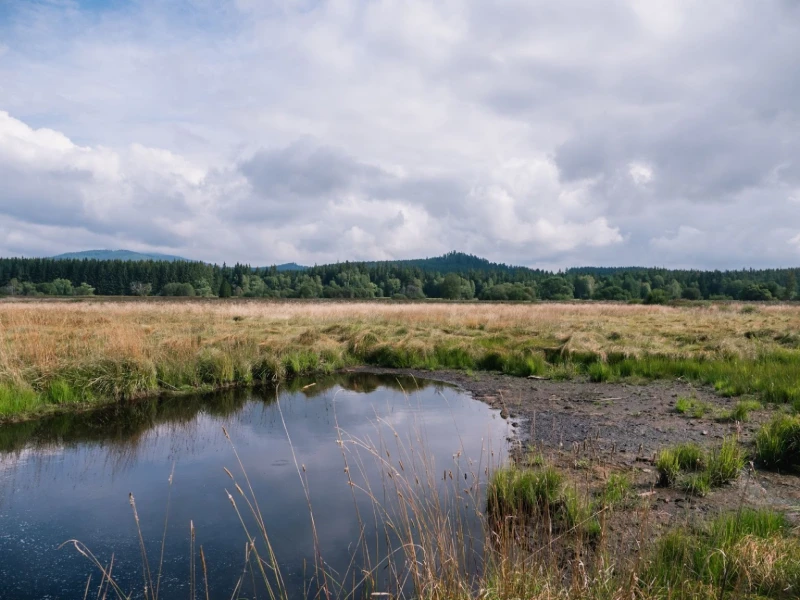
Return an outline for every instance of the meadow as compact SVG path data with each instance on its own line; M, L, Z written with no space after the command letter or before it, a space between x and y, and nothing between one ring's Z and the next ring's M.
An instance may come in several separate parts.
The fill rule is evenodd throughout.
M712 385L723 395L756 394L761 401L791 404L800 402L800 307L792 305L702 304L675 307L593 303L525 304L324 302L274 302L238 300L189 301L5 301L0 304L0 419L19 419L50 411L69 410L121 399L129 400L161 393L187 393L323 373L355 365L424 369L493 370L519 376L559 378L586 377L594 381L682 377Z

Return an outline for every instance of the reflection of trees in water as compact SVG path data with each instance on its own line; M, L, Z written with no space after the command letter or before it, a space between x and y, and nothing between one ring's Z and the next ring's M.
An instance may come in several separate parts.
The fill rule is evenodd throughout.
M297 378L277 388L264 388L228 390L205 395L162 397L131 402L121 402L87 412L58 414L31 421L0 425L0 453L15 453L25 449L40 450L56 446L60 447L81 444L100 444L108 446L111 454L124 463L133 459L144 435L156 427L187 433L196 424L199 413L218 418L229 417L239 412L250 399L258 399L268 405L275 402L280 392L300 393L309 399L321 396L338 386L349 391L361 393L371 393L381 387L403 392L410 393L432 386L446 387L440 383L406 376L380 375L369 373L349 373L310 378Z
M122 449L136 447L145 433L155 427L166 424L180 428L190 425L201 412L214 416L224 417L239 411L251 396L246 390L232 390L201 396L162 397L131 402L122 402L87 412L57 414L32 421L0 426L0 452L6 453L19 451L26 448L40 449L55 445L62 446L97 443Z

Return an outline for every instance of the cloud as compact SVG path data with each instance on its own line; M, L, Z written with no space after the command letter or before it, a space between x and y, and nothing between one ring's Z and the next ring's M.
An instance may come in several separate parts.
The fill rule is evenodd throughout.
M800 6L788 0L653 3L642 0L567 0L561 3L509 0L498 7L480 0L430 2L386 0L221 3L192 0L145 0L99 7L94 3L14 3L0 25L0 249L0 253L44 254L96 246L161 250L205 260L267 262L419 257L459 248L502 261L557 268L581 264L651 264L706 267L788 265L798 260L800 165L800 71L794 67L800 51Z

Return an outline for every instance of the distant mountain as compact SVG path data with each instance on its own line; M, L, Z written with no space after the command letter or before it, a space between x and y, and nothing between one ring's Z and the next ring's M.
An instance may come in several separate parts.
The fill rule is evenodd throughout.
M308 269L309 267L305 266L293 262L281 264L276 266L277 271L303 271Z
M74 259L111 260L134 261L166 261L170 262L179 261L188 261L190 260L179 256L156 253L142 253L126 250L90 250L60 254L51 258L56 259Z

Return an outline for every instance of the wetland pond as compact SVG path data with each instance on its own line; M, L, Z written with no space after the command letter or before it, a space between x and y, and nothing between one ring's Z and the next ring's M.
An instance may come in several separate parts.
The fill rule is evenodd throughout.
M368 562L380 586L389 586L386 556L394 550L393 562L404 563L385 521L400 516L397 482L388 474L393 470L422 494L421 505L434 497L467 535L463 555L479 560L483 536L476 510L482 509L487 467L501 463L507 451L508 425L496 411L455 388L428 381L356 373L300 382L284 390L240 390L194 397L164 398L114 406L88 413L53 416L41 420L0 426L0 599L82 598L91 575L89 598L96 596L101 577L98 569L67 540L80 540L106 565L113 559L113 577L124 592L141 599L145 588L139 537L128 495L133 493L152 579L156 585L162 538L166 540L159 594L161 598L191 597L190 555L195 554L196 597L205 597L199 547L203 546L211 598L231 598L240 579L243 583L236 597L267 596L260 573L245 565L246 534L225 490L232 492L251 535L259 539L255 519L224 469L230 469L243 489L248 489L231 442L246 470L290 598L314 596L315 556L348 590L358 586ZM316 551L306 491L312 508L317 538ZM191 552L190 520L197 533Z

